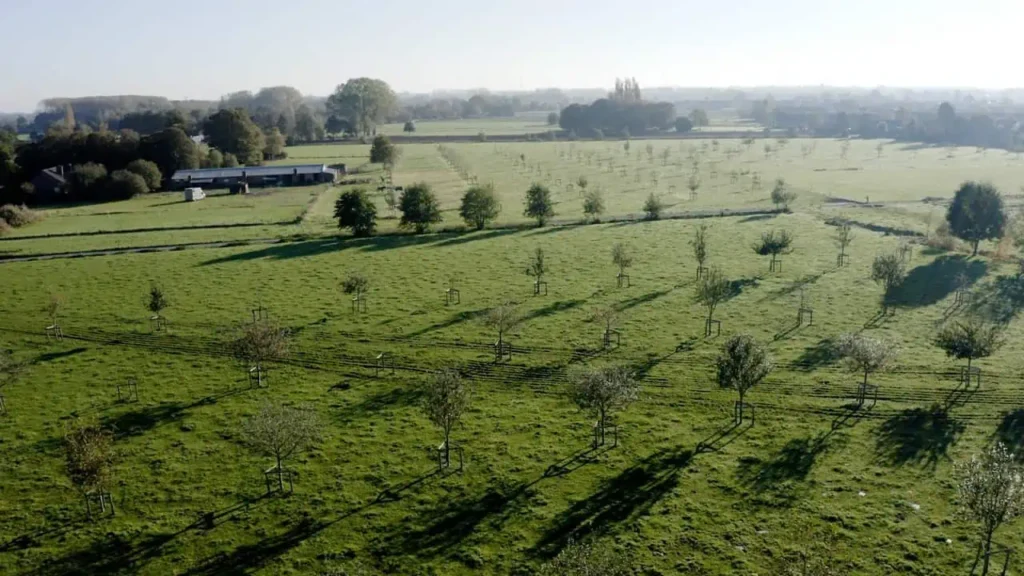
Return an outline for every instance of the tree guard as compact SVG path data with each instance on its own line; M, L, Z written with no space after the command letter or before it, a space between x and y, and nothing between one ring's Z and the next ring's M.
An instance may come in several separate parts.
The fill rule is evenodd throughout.
M501 362L505 360L511 361L512 357L512 344L500 340L494 343L495 362Z
M534 281L534 295L548 295L548 287L547 282L540 280Z
M365 313L367 310L367 306L365 298L360 294L356 293L358 294L352 298L352 311L355 313L361 312Z
M166 320L161 316L157 314L150 317L151 329L155 332L160 332L166 328Z
M877 402L878 394L878 386L862 383L859 384L856 399L858 408L863 407L868 399L870 398L871 402L869 408L874 407Z
M976 390L981 388L981 369L976 366L963 366L960 370L960 385L964 385L965 389L970 389L972 378L976 383Z
M711 337L713 332L712 327L713 325L715 328L715 336L721 335L721 321L712 319L706 319L705 324L705 328L704 337Z
M380 352L375 359L375 377L379 377L380 373L390 368L391 375L395 375L395 366L393 357L388 352Z
M630 277L628 274L618 273L616 276L618 288L631 287L630 281Z
M755 422L755 407L753 404L746 402L740 402L738 401L734 403L734 422L738 425L743 423L746 414L749 412L749 420L752 426Z
M247 369L247 373L250 389L256 388L256 389L264 387L264 385L268 377L269 370L261 364L258 364L251 366Z
M48 340L53 339L56 341L62 341L64 336L61 328L59 324L55 323L50 325L45 328L45 333Z
M261 305L259 305L251 310L253 322L264 321L269 319L269 310Z
M135 378L129 378L125 384L117 384L116 387L118 402L125 403L134 402L138 402L139 398L138 393L137 382Z
M266 488L266 494L270 496L275 490L279 490L282 484L287 484L286 493L293 493L294 489L294 477L295 473L291 470L282 466L280 468L276 465L269 468L264 471L264 477Z
M592 448L596 449L606 444L609 433L612 437L612 448L617 447L618 443L619 433L618 426L613 424L607 423L603 425L599 422L595 422L592 427Z
M431 450L435 454L438 467L438 472L442 473L446 470L452 470L452 463L451 452L456 454L458 462L458 467L453 471L461 473L465 468L464 448L460 445L450 444L446 450L446 445L443 441L439 446Z

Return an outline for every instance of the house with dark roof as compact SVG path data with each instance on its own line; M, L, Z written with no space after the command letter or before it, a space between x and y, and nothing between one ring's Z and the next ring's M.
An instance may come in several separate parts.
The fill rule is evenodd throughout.
M36 201L41 202L47 202L55 200L60 196L67 192L68 184L65 176L66 172L63 166L57 166L42 170L29 181L33 187Z
M192 187L215 188L228 188L244 183L254 186L295 186L334 182L345 170L344 165L340 165L336 168L321 164L305 164L301 165L286 165L178 170L171 176L171 189L181 189Z

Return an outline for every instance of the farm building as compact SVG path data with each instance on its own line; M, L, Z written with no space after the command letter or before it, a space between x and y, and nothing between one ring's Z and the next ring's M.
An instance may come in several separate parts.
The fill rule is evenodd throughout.
M242 182L257 186L286 186L333 182L346 171L343 165L336 168L321 164L307 164L303 165L288 165L245 167L180 170L176 171L171 178L171 188L178 189L199 186L206 188L220 188L231 187Z

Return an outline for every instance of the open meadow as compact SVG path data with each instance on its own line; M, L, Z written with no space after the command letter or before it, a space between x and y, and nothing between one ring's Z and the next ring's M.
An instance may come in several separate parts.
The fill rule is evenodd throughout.
M352 185L257 190L250 196L217 196L186 204L178 193L158 193L122 202L48 210L41 221L0 239L0 345L27 365L21 378L1 389L6 409L0 420L0 574L529 574L573 542L593 542L629 553L641 574L773 574L782 555L827 547L843 574L966 575L975 559L980 530L957 515L952 467L999 440L1024 450L1024 329L1016 316L1024 303L1013 250L987 243L979 255L925 245L961 181L991 180L1015 210L1024 182L1024 159L996 150L921 148L880 140L728 140L477 143L403 145L394 183L428 182L439 197L444 219L434 234L401 234L376 185L383 169L367 162L368 145L291 146L286 163L344 163L367 183L379 211L378 237L353 238L337 233L333 202ZM287 462L295 472L293 494L266 494L263 471L274 462L247 449L241 425L266 403L311 407L324 425L322 443ZM83 502L66 477L61 445L64 428L75 418L98 422L115 433L114 515L87 522ZM575 367L628 365L640 381L640 399L616 416L618 443L590 450L592 419L565 396ZM463 471L439 473L430 453L444 438L423 413L421 385L433 372L457 368L472 389L471 406L452 434L466 458ZM756 408L754 420L732 425L735 393L716 384L715 359L724 340L748 332L771 350L777 368L746 397ZM960 386L960 365L931 343L940 326L977 313L1006 324L1003 348L979 362L984 379L976 390ZM253 388L230 346L258 307L291 331L290 354L270 367L267 387ZM900 352L891 370L872 375L878 402L853 403L861 376L845 371L832 352L833 341L847 331L884 339ZM689 242L702 224L708 225L709 263L729 279L729 294L715 312L722 333L705 336L705 309L694 300L697 266ZM466 233L458 216L459 198L472 183L493 183L503 208L492 229ZM525 319L511 337L512 360L495 362L496 333L482 322L489 308L514 300ZM535 181L551 187L556 225L534 229L523 215L523 192ZM870 279L873 258L906 248L907 279L887 292ZM750 247L770 229L793 233L793 249L776 272ZM583 225L579 177L606 199L604 223ZM167 330L154 331L145 303L152 282L165 289ZM548 294L535 296L526 261L538 246L546 252ZM366 311L356 311L338 286L352 272L367 276ZM849 266L836 267L836 218L853 224ZM610 253L617 242L631 250L630 286L619 286ZM619 317L620 345L604 347L597 312L611 309ZM768 195L779 177L798 194L790 212L776 211ZM63 341L46 338L47 304L58 295ZM668 206L661 221L643 221L641 206L652 192ZM996 541L1012 547L1024 537L1024 523L1017 520L998 531ZM117 386L137 380L138 400L119 402ZM446 304L445 291L455 277L460 303ZM114 249L126 252L76 257L69 252ZM381 352L393 359L394 370L374 367ZM813 322L797 321L800 305L813 309ZM1015 554L1008 574L1022 570ZM879 314L884 300L896 313Z

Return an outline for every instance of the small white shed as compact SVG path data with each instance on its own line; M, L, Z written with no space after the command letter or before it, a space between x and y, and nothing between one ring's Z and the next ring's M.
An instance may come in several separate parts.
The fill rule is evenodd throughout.
M189 187L184 190L185 201L190 202L197 201L205 198L206 196L202 189L197 187Z

